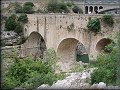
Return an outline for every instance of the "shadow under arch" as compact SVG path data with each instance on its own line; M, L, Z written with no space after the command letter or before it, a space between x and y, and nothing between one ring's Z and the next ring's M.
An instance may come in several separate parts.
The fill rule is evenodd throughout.
M112 42L113 42L111 39L107 38L103 38L99 40L96 45L96 49L99 54L102 50L105 50L105 46L106 46Z
M25 56L32 55L34 59L35 58L43 58L44 51L46 50L46 44L43 38L40 33L34 31L32 32L31 32L29 36L28 35L27 39L24 44L25 46L24 50L25 52Z
M71 67L71 66L75 61L76 63L77 51L77 46L79 42L80 44L79 40L78 40L74 38L65 38L67 39L63 39L58 46L57 50L57 54L59 58L58 62L60 63L58 63L60 66L62 71L69 71Z

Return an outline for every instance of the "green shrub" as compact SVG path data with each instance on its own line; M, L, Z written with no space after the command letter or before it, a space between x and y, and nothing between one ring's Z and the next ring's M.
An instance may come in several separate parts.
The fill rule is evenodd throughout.
M113 42L111 43L106 46L105 45L104 51L107 52L111 52L113 49L115 45L115 43Z
M23 27L20 23L20 22L25 23L29 22L28 21L27 15L24 14L20 15L20 16L17 21L17 16L14 14L9 17L8 18L5 23L5 28L7 31L11 31L12 30L17 33L19 34L22 33Z
M16 27L16 17L18 17L14 14L13 14L9 17L8 18L5 23L5 27L7 31L14 30Z
M33 7L35 5L31 2L25 2L23 6L29 6Z
M23 11L23 9L21 5L17 4L16 4L15 8L15 12L18 13L22 13Z
M105 15L102 17L102 21L108 25L111 26L113 26L114 22L113 17L110 15Z
M70 2L68 2L67 5L68 7L72 7L73 4Z
M10 67L6 69L4 74L2 83L2 87L6 89L7 88L23 87L27 89L34 89L43 84L47 84L52 85L53 83L53 82L57 81L60 76L56 76L58 75L54 74L54 70L53 63L55 64L55 58L56 60L55 56L56 58L55 54L56 55L54 50L53 49L49 49L49 51L47 51L46 58L43 60L32 60L32 58L31 57L21 58L18 57L17 54L13 54L9 56L9 54L7 54L7 57L10 56L8 57L12 58L12 62L14 62L9 66ZM3 60L7 60L5 59L6 57L5 58L4 56ZM52 60L54 61L51 61Z
M95 32L99 32L100 30L100 22L98 18L94 19L92 19L88 22L87 26L89 30Z
M16 23L16 27L15 27L14 31L18 34L22 33L23 28L21 24L20 23Z
M52 1L54 2L50 2L49 1L48 6L47 8L48 12L59 13L63 12L68 13L69 11L66 4L62 2Z
M34 12L33 7L29 6L24 6L23 8L23 12L27 14L33 14Z
M91 75L91 83L94 84L92 83L105 82L107 84L115 84L116 82L116 77L117 79L116 75L117 71L116 73L117 67L117 62L116 64L117 60L117 49L115 48L113 48L112 52L107 54L100 54L97 59L96 66L98 69L95 70Z
M72 9L74 13L83 13L82 9L77 6L74 6Z
M23 12L29 14L33 14L34 12L33 8L34 4L31 2L26 2L25 4L24 2L23 8Z
M24 23L24 24L28 22L28 18L26 14L21 14L18 19L18 21Z

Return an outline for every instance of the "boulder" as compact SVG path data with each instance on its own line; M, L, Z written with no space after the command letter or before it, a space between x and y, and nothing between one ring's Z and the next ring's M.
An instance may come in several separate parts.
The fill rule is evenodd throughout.
M99 82L99 85L98 83L97 88L101 89L106 88L106 84L103 82Z
M47 84L43 84L36 89L47 89L51 87Z

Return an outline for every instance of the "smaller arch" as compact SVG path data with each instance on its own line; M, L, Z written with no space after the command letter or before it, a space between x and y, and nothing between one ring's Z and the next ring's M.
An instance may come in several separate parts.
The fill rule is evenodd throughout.
M85 14L88 14L88 6L85 6Z
M95 13L97 14L98 12L98 7L96 5L94 8Z
M91 5L89 8L89 12L93 13L93 7Z
M103 9L103 6L100 6L99 9Z
M112 40L107 38L104 38L100 40L97 42L96 48L97 52L100 52L105 49L105 45L106 46L112 42ZM106 51L105 50L105 52L106 52Z

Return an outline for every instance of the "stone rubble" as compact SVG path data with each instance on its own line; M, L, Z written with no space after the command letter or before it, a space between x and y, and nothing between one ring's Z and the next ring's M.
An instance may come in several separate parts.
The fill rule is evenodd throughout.
M49 87L48 88L46 84L45 89L49 88L52 89L66 89L81 88L90 88L90 84L88 83L86 83L86 78L90 78L90 74L92 73L95 68L90 68L92 69L85 70L82 72L70 73L70 76L68 76L64 79L63 80L59 80L51 86ZM43 88L43 85L42 84L41 86L37 88L41 89Z
M47 85L49 84L44 84L38 87L37 89L112 89L110 88L114 89L118 89L119 88L120 89L118 86L105 86L107 85L103 82L100 82L97 84L90 85L90 74L92 73L94 69L97 69L95 68L91 68L86 70L85 70L82 72L69 73L69 77L68 75L65 79L61 80L59 80L51 86Z

